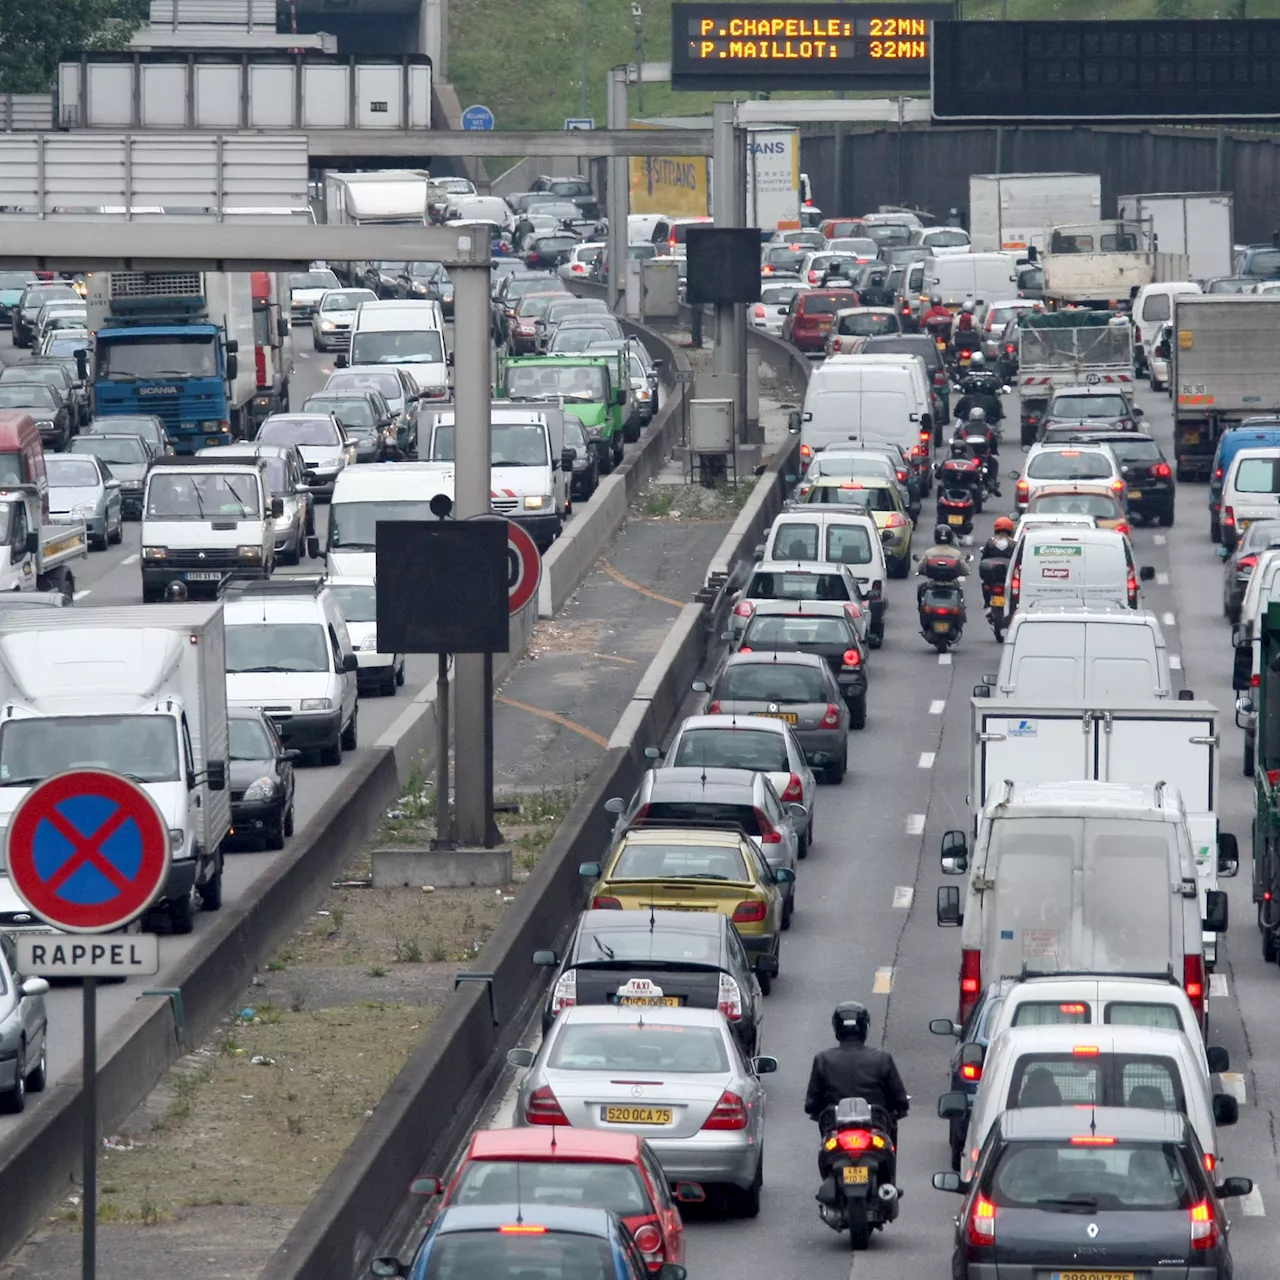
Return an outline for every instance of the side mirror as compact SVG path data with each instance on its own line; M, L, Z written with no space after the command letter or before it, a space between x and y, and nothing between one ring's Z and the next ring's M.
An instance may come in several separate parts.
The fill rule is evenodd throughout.
M599 879L601 875L601 864L597 862L582 862L579 867L579 875L584 878L589 879Z
M704 694L709 693L709 687L705 681L694 681L691 686L693 692Z
M1154 581L1156 574L1155 566L1149 565L1142 565L1139 570L1139 577L1141 582L1149 582Z
M562 451L560 458L560 466L562 471L566 473L571 473L576 456L576 451L567 448Z
M454 355L453 351L448 351L446 357L446 363L448 367L453 367L454 363Z
M653 370L660 370L665 367L665 361L661 358L654 358L650 360Z
M417 1196L429 1197L443 1194L445 1188L443 1181L440 1177L433 1175L429 1175L414 1178L409 1185L409 1194Z
M271 501L271 514L274 519L279 519L283 517L284 511L283 499L278 497L273 497Z
M1021 471L1014 469L1007 472L1007 477L1012 480L1016 481L1021 478Z
M1194 701L1195 697L1194 690L1187 688L1183 688L1178 691L1177 696L1177 701Z
M1228 907L1228 899L1226 893L1220 890L1207 890L1206 895L1205 915L1203 921L1203 928L1206 932L1225 933L1228 929L1229 914Z
M33 997L45 995L50 989L50 984L45 978L33 977L25 980L20 991L23 997Z
M228 352L226 359L226 373L228 381L235 381L238 375L238 357L230 353L231 342L227 342Z
M1140 405L1134 403L1132 406L1132 413L1136 416L1141 417L1144 413L1144 411Z
M346 353L336 353L334 361L335 368L340 369L348 368L348 359Z
M886 529L880 532L880 540L886 545L892 542L894 535L892 530Z
M998 680L998 673L989 673L982 676L982 683L990 688L995 688Z
M1213 1097L1213 1115L1215 1123L1220 1126L1229 1126L1237 1123L1239 1110L1236 1098L1232 1094L1216 1093Z
M789 434L799 434L801 430L801 415L799 411L793 411L788 414L787 424Z
M387 1256L373 1259L370 1265L370 1271L373 1276L380 1277L402 1277L407 1274L406 1267L398 1258Z
M279 763L292 763L302 758L303 752L299 749L286 749L279 753L277 759Z
M87 351L84 349L77 349L74 353L78 378L82 381L88 381L88 370Z
M968 868L968 854L966 837L963 831L953 829L945 832L940 844L940 855L942 871L946 874L956 875L965 873Z
M205 773L206 783L211 791L222 791L226 789L226 762L221 760L207 762Z
M972 693L975 698L990 698L991 694L991 688L982 684L973 687Z
M352 673L358 671L358 657L353 653L343 655L341 666L343 673Z
M1231 878L1237 876L1239 869L1239 853L1237 837L1233 834L1220 832L1217 838L1217 869L1218 875L1224 878Z
M532 958L535 965L539 967L555 967L558 963L557 953L553 950L544 950L535 950Z
M513 1048L507 1052L507 1062L511 1065L518 1068L526 1068L531 1067L536 1057L533 1051L526 1048Z
M644 749L644 755L648 760L659 761L662 757L662 752L655 746L649 746Z
M945 1119L963 1119L969 1114L970 1106L970 1100L968 1095L960 1091L951 1091L940 1096L937 1105L937 1112L939 1117Z
M38 554L40 547L38 531L31 530L27 532L24 545L24 552L27 554Z
M779 957L772 955L762 955L756 957L754 964L754 971L759 976L776 977L779 972Z
M1211 1074L1218 1074L1229 1071L1230 1067L1229 1053L1223 1046L1212 1045L1206 1047L1206 1063Z
M228 355L234 355L238 353L239 349L239 344L237 340L233 339L228 339L225 343L225 349Z
M958 1173L948 1171L936 1173L932 1176L932 1184L935 1189L946 1192L961 1193L965 1190Z
M1221 559L1227 559L1231 553L1227 547L1220 545L1215 548L1215 555Z
M795 882L796 878L796 874L793 869L785 867L780 867L774 873L774 881L778 884L787 884Z
M937 891L936 919L939 927L960 927L964 921L960 906L960 889L956 886L940 886Z
M752 1066L757 1075L772 1074L778 1070L778 1062L776 1058L769 1056L760 1056L752 1059Z
M1230 1198L1246 1196L1252 1193L1253 1187L1252 1179L1240 1176L1227 1177L1222 1184L1215 1188L1215 1194L1220 1198Z
M961 1026L948 1018L932 1019L927 1026L932 1034L957 1037L961 1034Z
M625 803L621 797L611 797L605 803L603 807L606 812L614 814L620 814L624 811Z

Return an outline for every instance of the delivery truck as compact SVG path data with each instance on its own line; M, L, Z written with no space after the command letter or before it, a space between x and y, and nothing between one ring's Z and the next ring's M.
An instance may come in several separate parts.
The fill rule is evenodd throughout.
M76 560L86 560L88 555L87 531L83 521L54 524L46 523L42 515L42 492L35 483L9 483L0 488L0 593L29 592L57 592L72 598L76 589L73 565Z
M1168 193L1125 195L1117 198L1117 216L1130 222L1148 223L1159 252L1186 255L1190 279L1201 281L1214 277L1231 275L1233 259L1233 196L1229 193Z
M230 827L225 642L221 603L65 609L24 609L0 612L0 825L7 826L15 809L34 784L71 769L98 769L125 775L149 793L168 829L171 857L168 880L151 913L165 915L174 932L191 933L196 902L205 910L218 910L222 900L223 841ZM12 889L0 884L0 912Z
M974 252L1012 251L1024 256L1029 248L1043 249L1050 229L1057 223L1090 221L1101 216L1101 180L1098 174L1072 173L1024 173L1020 174L975 174L970 177L969 229Z

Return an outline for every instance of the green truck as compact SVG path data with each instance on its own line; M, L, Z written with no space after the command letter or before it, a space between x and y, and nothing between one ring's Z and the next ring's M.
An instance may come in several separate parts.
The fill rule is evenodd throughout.
M597 452L600 473L607 473L622 460L630 381L624 351L590 355L499 357L496 391L499 398L515 401L556 401L578 418L590 443Z
M1253 752L1245 764L1252 765L1255 784L1255 815L1253 827L1253 899L1256 904L1264 959L1271 961L1280 960L1280 603L1269 604L1259 621L1260 655L1258 665L1258 684L1240 695L1237 701L1236 721L1247 730L1253 726Z

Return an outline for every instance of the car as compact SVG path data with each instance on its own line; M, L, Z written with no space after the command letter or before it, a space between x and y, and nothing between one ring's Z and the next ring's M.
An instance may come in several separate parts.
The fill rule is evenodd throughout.
M584 1006L568 1009L557 1019L536 1055L528 1050L512 1050L508 1060L528 1068L517 1089L516 1123L521 1126L544 1124L635 1133L646 1137L670 1183L689 1182L726 1189L742 1217L755 1217L759 1212L764 1163L764 1134L767 1094L759 1077L777 1070L776 1058L744 1056L724 1016L717 1010L683 1007L654 1012L624 1007ZM637 1096L634 1078L638 1075L644 1079Z
M377 691L387 696L394 696L396 691L405 682L405 654L379 652L377 634L377 600L374 578L365 578L330 576L327 581L345 620L358 661L357 686L361 694Z
M49 512L52 523L85 523L90 547L105 551L109 544L121 542L123 535L123 502L120 482L115 479L108 465L92 454L45 454L45 464L49 487Z
M572 202L577 208L582 219L594 221L600 217L600 208L589 179L583 175L559 176L544 175L537 178L531 186L531 192L548 194L559 200Z
M799 280L802 263L813 251L810 246L794 243L773 243L762 247L761 271L762 281L779 274Z
M41 307L48 301L55 299L84 304L79 295L67 282L35 280L26 285L10 312L12 319L12 341L15 348L31 347L34 339L36 319Z
M77 351L89 349L91 340L88 331L82 328L60 328L45 334L38 348L38 354L40 358L50 357L58 359L70 359L74 361Z
M786 868L793 873L791 880L779 880L783 887L783 930L789 928L794 905L794 873L800 850L798 827L807 817L807 809L801 804L783 804L765 772L739 768L710 768L701 763L688 766L648 769L627 805L618 796L606 802L605 809L618 815L613 834L616 841L633 827L731 825L744 834L774 873Z
M65 450L75 432L75 425L71 403L59 389L43 381L9 380L0 381L0 409L22 409L29 413L35 421L41 437L42 445L46 452L60 452Z
M645 753L651 760L661 758L663 767L684 767L703 766L748 770L766 774L783 804L804 806L807 816L792 815L798 838L797 857L804 859L813 843L816 794L816 779L789 725L780 720L764 717L739 720L717 716L693 715L682 720L664 756L653 747ZM849 604L833 606L811 601L807 607L816 610L850 608ZM778 602L788 608L791 602Z
M300 750L283 748L275 727L262 710L238 705L228 709L229 757L230 762L228 784L231 795L231 829L227 838L233 844L262 844L265 849L282 849L286 838L293 835L295 823L295 786L294 763L301 755Z
M557 971L542 1009L542 1032L545 1036L563 1009L593 1004L638 1007L721 1009L747 1055L758 1051L763 1010L763 994L739 933L728 918L717 912L652 911L647 918L644 912L591 910L582 912L562 958L553 949L534 952L534 963ZM660 997L646 993L645 983L662 987Z
M44 303L37 313L33 326L31 347L38 349L48 333L63 330L74 330L85 331L87 327L87 309L84 302L57 298Z
M889 576L900 579L908 576L912 565L911 550L914 528L910 514L904 503L898 479L872 475L850 476L825 475L815 478L806 474L806 491L802 502L807 505L835 505L856 508L867 512L872 516L879 531Z
M1021 312L1040 312L1043 308L1039 301L1028 299L1010 299L987 302L979 323L981 335L981 350L988 361L999 360L1005 327Z
M619 323L612 317L594 316L576 317L558 324L548 342L545 354L578 354L595 347L597 343L610 343L615 348L625 340Z
M315 536L315 500L304 479L305 464L296 445L286 443L274 444L257 440L200 449L196 456L232 459L260 458L265 461L272 496L280 498L283 505L282 515L274 521L276 562L280 564L297 565L305 552L309 554L308 539Z
M156 415L120 415L100 418L92 417L84 430L88 432L104 432L110 434L137 434L150 444L159 456L174 455L174 447L168 435L162 418Z
M1254 521L1238 540L1234 548L1229 551L1224 547L1218 548L1218 555L1224 560L1223 615L1234 624L1240 621L1241 607L1250 577L1262 552L1280 547L1280 519Z
M1110 486L1122 500L1126 489L1118 461L1108 446L1079 443L1055 444L1038 443L1030 447L1022 472L1011 471L1009 477L1016 480L1015 503L1019 513L1026 511L1031 495L1041 487L1072 482L1098 482Z
M818 656L797 653L779 657L770 653L731 654L710 687L700 681L694 683L694 691L710 694L707 714L774 716L792 725L807 760L823 769L827 781L836 784L843 780L847 765L847 748L851 716L837 683L826 662Z
M1158 443L1151 435L1129 431L1088 433L1077 438L1086 443L1105 444L1118 460L1126 487L1125 506L1130 516L1167 527L1174 524L1176 485L1172 466L1165 458Z
M774 231L768 245L785 245L802 248L809 252L815 252L825 249L828 237L818 229L799 229L783 230ZM710 218L697 220L709 222Z
M350 345L352 328L357 310L363 301L377 301L378 295L370 289L331 289L323 292L315 303L310 319L314 349L318 351L347 350Z
M151 445L141 437L133 434L110 434L94 432L78 436L70 442L68 454L91 454L108 465L114 478L119 481L122 518L127 519L141 519L146 471L156 455Z
M783 320L780 337L807 354L822 354L836 313L842 308L857 306L859 302L858 294L848 289L816 289L812 288L795 295Z
M536 232L527 238L524 251L526 265L533 269L557 270L559 266L568 260L569 253L579 242L577 236L570 231L549 229Z
M866 339L875 336L894 336L901 333L900 319L896 310L891 307L856 306L844 308L837 312L834 322L827 336L825 351L827 355L857 352L863 351Z
M589 279L592 268L601 256L607 246L603 241L590 240L578 243L570 250L566 260L557 267L557 274L562 281L582 280Z
M603 298L571 297L552 300L535 321L535 340L539 351L544 353L558 325L569 317L597 316L602 320L616 320L608 309L608 305Z
M525 292L515 303L506 320L506 342L509 355L534 354L539 350L539 323L543 315L552 303L570 300L572 296L558 290L551 291L545 284L542 292ZM546 277L551 282L555 277Z
M380 300L390 300L398 297L401 274L406 264L399 262L381 261L360 263L358 269L351 271L352 286L369 290Z
M91 396L87 378L81 374L80 363L75 354L75 349L85 348L88 339L83 330L77 339L73 330L59 330L59 336L71 336L80 346L63 354L53 354L52 349L56 344L49 342L42 343L40 352L29 357L19 364L10 367L29 370L37 379L49 381L55 388L61 386L71 403L73 420L79 430L85 429L92 416Z
M292 322L309 321L316 306L325 291L341 288L341 283L332 270L325 268L316 268L303 272L290 273L288 280L290 299L290 314Z
M617 1213L641 1252L652 1274L666 1263L684 1263L684 1230L680 1212L658 1160L644 1137L631 1134L559 1127L536 1126L527 1128L481 1129L473 1133L452 1181L446 1186L442 1178L428 1176L415 1179L410 1188L412 1194L442 1194L441 1208L509 1203L515 1195L517 1181L520 1204L605 1208Z
M949 1092L962 1094L971 1101L976 1098L982 1076L981 1053L985 1051L991 1040L993 1028L1008 984L1002 980L988 985L961 1025L948 1018L931 1020L929 1026L931 1033L955 1036L956 1044L951 1060ZM952 1170L961 1169L967 1129L967 1116L954 1115L947 1118Z
M761 602L743 632L737 652L800 653L815 654L825 659L832 671L850 714L850 729L865 729L867 709L867 650L844 606L836 604L806 606L804 602Z
M889 442L879 443L865 436L862 441L843 446L834 445L820 451L815 455L803 479L795 488L795 501L804 501L813 485L823 477L851 478L868 477L893 481L898 489L905 510L912 521L918 518L921 504L919 481L912 473L911 464L902 446Z
M509 341L509 323L523 297L528 294L554 292L563 297L571 296L557 277L551 274L530 272L521 262L499 281L492 294L492 314L495 341L500 345Z
M1037 488L1030 498L1024 513L1029 516L1044 514L1090 516L1094 517L1094 527L1112 529L1128 534L1132 531L1122 498L1107 484L1074 483L1048 484Z
M799 600L836 601L845 605L856 605L860 615L870 622L870 603L849 566L837 564L820 564L812 562L768 561L762 559L755 567L746 584L736 596L730 620L730 634L737 638L761 601L776 600Z
M1159 325L1147 359L1150 389L1153 391L1170 390L1172 322L1167 320Z
M353 465L356 457L355 447L347 438L337 418L330 412L272 414L262 424L254 441L266 444L291 444L297 447L305 465L304 480L315 497L331 497L337 477L348 465Z
M68 406L70 420L73 430L78 430L89 420L88 397L75 374L68 367L68 363L58 359L37 358L0 368L0 386L12 383L23 384L43 383L51 387Z
M572 475L570 494L571 498L586 501L595 491L599 482L599 450L588 439L588 429L584 428L575 414L565 414L564 419L564 449L573 452ZM600 429L594 426L591 430L599 439Z
M42 977L25 975L20 971L16 943L8 933L0 934L0 1109L12 1113L22 1112L25 1108L27 1092L42 1093L48 1081L47 1062L48 1019L44 997L49 990L49 982Z
M994 1280L998 1277L1155 1275L1166 1270L1170 1259L1178 1258L1177 1271L1200 1280L1230 1280L1232 1273L1224 1199L1246 1195L1253 1189L1251 1179L1232 1176L1216 1187L1205 1166L1206 1157L1186 1117L1174 1111L1143 1108L1046 1106L1006 1111L995 1124L970 1183L954 1172L933 1175L936 1189L964 1193L964 1202L956 1218L951 1270L952 1280Z
M1142 416L1143 412L1117 384L1100 383L1066 387L1056 390L1040 423L1041 432L1053 427L1078 425L1083 422L1103 424L1112 431L1133 430L1145 430L1147 425Z
M1256 282L1256 278L1245 276L1230 276L1228 277L1213 277L1202 282L1202 289L1204 293L1232 293L1236 294L1251 292Z
M603 862L580 863L579 874L593 885L588 899L591 910L653 910L714 911L727 917L737 928L764 995L770 994L784 923L783 888L794 883L795 871L785 867L773 872L751 839L737 826L713 826L708 819L706 826L682 825L635 827L623 833Z
M829 275L850 275L868 260L853 253L831 252L824 247L820 250L808 252L802 260L797 271L801 279L812 287L821 287Z
M825 248L831 253L851 254L864 264L869 264L878 258L879 248L875 241L868 237L844 236L830 238L825 243Z
M322 390L323 393L374 390L380 393L394 415L403 420L409 418L422 394L411 373L401 365L350 365L344 369L333 371Z
M323 391L307 398L300 409L304 413L331 413L338 421L349 443L354 446L356 463L382 462L400 451L396 417L378 390L367 388L362 390Z
M781 335L783 321L795 296L809 288L797 278L779 274L762 281L759 301L748 307L748 321L752 327L777 337Z
M447 269L440 262L407 262L397 276L395 296L407 299L424 299L438 302L444 315L451 318L454 313L454 285Z
M37 283L27 271L2 271L0 275L0 326L11 327L13 323L13 312L19 301L25 288L30 284Z

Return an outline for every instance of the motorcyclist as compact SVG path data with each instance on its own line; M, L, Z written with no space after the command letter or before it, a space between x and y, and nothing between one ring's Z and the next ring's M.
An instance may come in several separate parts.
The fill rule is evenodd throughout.
M1016 527L1013 519L1007 515L996 518L992 535L983 545L980 555L980 561L992 559L1011 559L1015 548L1014 532Z
M988 489L996 496L1000 496L999 475L998 442L994 429L986 419L985 411L979 406L969 410L967 418L960 424L953 439L972 445L974 453L981 459Z
M921 317L921 326L932 335L949 337L953 321L953 316L951 311L943 305L940 295L931 295L929 308Z
M958 349L973 351L980 347L980 334L975 313L975 307L972 300L965 300L959 313L955 318L952 336L953 345Z
M948 525L940 524L935 527L934 535L935 543L920 556L917 576L926 579L917 586L917 604L921 602L930 583L929 560L949 559L955 561L954 577L968 576L968 566L960 549L955 532Z
M968 419L973 408L981 408L986 421L994 426L1003 420L1003 409L999 396L989 389L989 378L983 353L976 351L971 354L969 370L961 381L962 395L954 409L954 416L961 421Z
M838 1044L817 1053L814 1058L804 1104L806 1115L820 1123L823 1112L849 1097L860 1097L884 1113L877 1119L886 1124L895 1148L883 1164L887 1180L896 1185L897 1121L908 1113L910 1101L893 1057L889 1052L865 1044L871 1018L865 1006L854 1000L838 1004L832 1014L832 1025ZM820 1152L819 1167L825 1177Z

